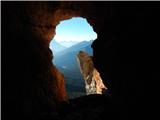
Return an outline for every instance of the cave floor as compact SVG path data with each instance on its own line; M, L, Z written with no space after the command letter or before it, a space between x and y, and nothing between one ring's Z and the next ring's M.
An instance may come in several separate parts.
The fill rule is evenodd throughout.
M104 95L92 94L94 95L89 95L76 98L72 99L69 100L69 103L63 103L60 105L59 114L59 119L62 120L95 120L99 119L102 120L103 117L108 113L112 111L111 108L112 104L110 98Z

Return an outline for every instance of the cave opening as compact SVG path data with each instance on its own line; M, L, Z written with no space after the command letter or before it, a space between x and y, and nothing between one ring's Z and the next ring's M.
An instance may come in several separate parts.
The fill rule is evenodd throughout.
M101 90L102 88L106 88L103 84L103 83L98 72L94 67L92 59L93 54L93 50L91 47L93 41L97 39L97 35L94 31L91 25L88 23L86 18L78 17L73 17L73 18L61 21L60 22L56 27L56 34L50 43L50 48L52 51L54 58L52 62L63 75L65 80L65 86L68 97L70 99L74 98L91 94L98 93L102 90L97 91L96 83L99 84ZM95 82L97 81L91 79L98 79L96 78L101 79L97 83Z

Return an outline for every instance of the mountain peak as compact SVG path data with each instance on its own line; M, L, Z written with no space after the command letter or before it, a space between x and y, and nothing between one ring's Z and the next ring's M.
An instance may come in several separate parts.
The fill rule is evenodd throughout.
M93 40L87 41L86 40L82 41L74 41L70 40L72 41L62 41L58 42L58 40L57 43L59 43L59 44L68 48L80 43L88 43L93 42Z
M57 54L57 53L62 51L68 47L66 47L58 43L57 41L53 40L52 40L50 44L50 48L53 52L53 53Z

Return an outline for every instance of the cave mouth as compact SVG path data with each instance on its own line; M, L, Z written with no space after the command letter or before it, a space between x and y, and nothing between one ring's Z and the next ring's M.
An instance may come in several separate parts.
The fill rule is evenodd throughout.
M52 62L63 75L65 80L65 85L67 94L69 99L87 95L90 94L86 89L86 87L91 87L93 83L89 82L90 86L85 86L89 83L86 80L85 77L88 79L85 74L90 74L89 72L94 70L86 71L85 72L86 68L83 67L85 66L89 67L86 69L90 68L90 63L92 62L93 50L91 47L93 41L97 39L97 35L94 31L92 27L87 21L85 18L79 17L73 17L73 18L61 21L59 22L61 23L56 26L56 34L50 43L50 48L52 51L54 58ZM86 65L83 66L81 62L85 60L80 58L86 58L86 59L88 63L88 60L92 61ZM90 88L88 89L92 89L94 88ZM91 78L92 80L92 75ZM91 94L93 93L92 91Z

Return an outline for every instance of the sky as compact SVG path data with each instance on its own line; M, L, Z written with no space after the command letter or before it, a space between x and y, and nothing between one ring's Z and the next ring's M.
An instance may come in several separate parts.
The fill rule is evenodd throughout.
M97 38L97 34L93 31L93 29L89 24L85 18L75 17L74 18L67 20L61 21L59 25L57 25L56 30L56 34L54 38L52 39L54 39L58 42L70 42L75 41L79 42L84 41L95 40Z

